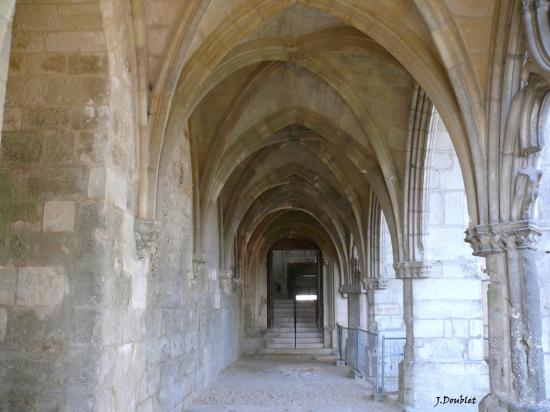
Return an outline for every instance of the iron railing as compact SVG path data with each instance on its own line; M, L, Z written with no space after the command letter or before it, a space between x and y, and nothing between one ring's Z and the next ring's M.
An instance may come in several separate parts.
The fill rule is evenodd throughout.
M338 351L339 359L351 368L355 376L363 377L374 386L379 393L390 393L398 391L399 363L403 359L405 338L399 337L388 337L382 336L380 341L377 333L355 328L348 328L337 324ZM378 351L381 350L381 357Z
M347 328L337 324L339 358L349 366L356 375L366 379L375 386L377 383L377 357L378 352L377 343L377 334L357 328Z
M381 343L382 353L380 367L379 391L383 393L393 393L398 392L399 386L399 363L404 359L404 354L405 338L401 337L389 337L383 336Z

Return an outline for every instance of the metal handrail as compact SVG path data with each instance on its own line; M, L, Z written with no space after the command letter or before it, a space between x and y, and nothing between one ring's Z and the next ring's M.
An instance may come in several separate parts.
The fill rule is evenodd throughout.
M296 296L294 296L294 347L296 350L297 346L297 313Z
M351 367L354 376L358 376L364 378L378 388L378 334L370 331L358 328L350 328L337 324L338 344L338 353L341 361Z

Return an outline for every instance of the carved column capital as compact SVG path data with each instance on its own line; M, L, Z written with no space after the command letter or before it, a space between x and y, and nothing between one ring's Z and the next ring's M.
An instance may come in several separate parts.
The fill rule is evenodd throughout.
M536 249L536 244L537 238L542 233L538 227L533 223L529 221L521 221L517 222L509 222L490 225L480 225L467 229L465 241L471 244L475 256L485 256L496 253L501 253L511 249Z
M136 245L136 251L137 255L140 259L144 259L147 255L151 253L153 246L157 241L161 230L161 225L153 220L136 218L134 221L134 233Z
M422 279L430 277L431 265L425 262L399 262L393 266L396 274L396 278L401 279Z
M356 294L365 293L366 289L364 288L362 283L355 283L351 284L346 284L341 286L341 293L348 294Z
M365 288L368 290L381 290L386 289L388 285L388 281L387 279L379 278L368 278L364 280Z
M198 254L194 254L192 264L193 262L193 279L198 279L200 276L201 271L208 262L206 255Z
M220 270L218 275L219 279L231 279L233 275L233 271L231 270Z
M220 270L218 274L218 279L220 287L224 292L224 293L228 295L232 293L233 291L233 284L232 280L233 276L233 271L231 270Z
M526 38L530 56L537 65L546 73L550 72L550 39L549 18L548 14L550 7L550 1L546 0L522 0L523 22L523 26Z

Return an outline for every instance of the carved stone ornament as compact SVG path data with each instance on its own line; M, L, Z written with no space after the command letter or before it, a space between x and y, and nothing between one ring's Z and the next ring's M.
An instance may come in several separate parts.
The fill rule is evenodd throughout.
M341 293L348 294L356 294L365 293L366 289L364 288L362 283L355 283L351 284L346 284L341 286Z
M233 292L233 293L238 294L240 294L242 290L241 288L242 284L242 280L239 278L232 278L231 281Z
M208 261L206 256L204 255L198 254L194 254L193 257L193 278L197 280L200 276L201 271L205 265L207 265Z
M401 279L422 279L430 277L431 265L424 262L399 262L393 266L396 274L396 278Z
M365 286L367 290L381 290L386 289L388 285L388 281L387 279L379 278L368 278L364 280Z
M152 252L153 245L157 242L161 228L160 224L152 220L142 219L134 219L134 233L136 245L136 252L139 258L143 259Z
M219 279L231 279L233 275L233 274L232 270L220 270L218 275Z
M495 253L502 253L509 249L536 249L536 240L542 233L538 227L533 223L529 221L522 221L518 222L511 222L492 225L481 225L469 228L466 232L466 236L465 241L471 244L475 256L485 256Z
M229 295L234 292L234 286L232 281L233 273L231 270L220 270L218 274L218 280L220 288L223 290L226 295Z
M550 27L549 20L550 0L522 0L523 10L523 25L528 46L530 58L545 72L550 72Z

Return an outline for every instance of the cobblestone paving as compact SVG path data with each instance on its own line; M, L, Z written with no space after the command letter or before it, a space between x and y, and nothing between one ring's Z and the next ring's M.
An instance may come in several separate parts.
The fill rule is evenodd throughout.
M372 400L373 387L364 382L351 379L347 367L339 367L327 362L293 359L257 357L243 357L230 367L223 371L210 388L199 394L189 412L339 412L387 412L400 411L391 401L377 402Z

